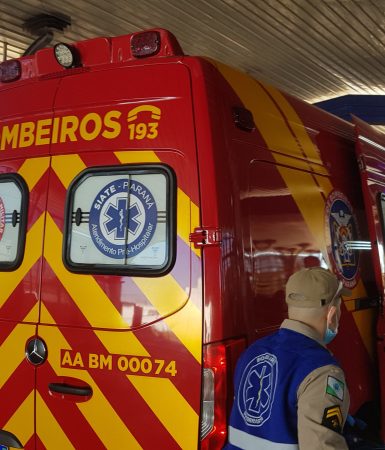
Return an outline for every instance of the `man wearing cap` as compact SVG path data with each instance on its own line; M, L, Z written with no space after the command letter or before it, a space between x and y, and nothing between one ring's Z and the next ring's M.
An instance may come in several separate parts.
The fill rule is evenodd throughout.
M341 295L350 295L350 291L344 288L341 282L329 271L319 267L314 267L301 270L290 277L286 286L286 296L289 318L284 321L277 332L254 343L242 354L238 362L235 374L235 399L230 418L229 439L226 450L244 449L269 450L344 450L348 448L342 433L349 406L349 397L344 374L338 363L325 346L334 338L337 333L340 316Z

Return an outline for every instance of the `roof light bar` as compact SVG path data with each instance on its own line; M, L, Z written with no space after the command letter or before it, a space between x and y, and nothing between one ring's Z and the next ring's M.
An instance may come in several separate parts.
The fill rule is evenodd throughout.
M57 61L61 66L67 69L79 66L79 58L77 52L75 48L69 45L63 43L59 43L54 46L54 54Z
M19 61L17 60L9 60L0 64L0 82L9 82L18 80L21 76L21 65Z
M155 55L159 52L160 48L161 41L159 32L155 31L149 31L135 34L131 37L131 47L132 55L138 58L146 57Z

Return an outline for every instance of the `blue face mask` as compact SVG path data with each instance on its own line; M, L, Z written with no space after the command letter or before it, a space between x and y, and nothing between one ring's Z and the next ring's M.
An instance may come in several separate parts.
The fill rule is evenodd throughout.
M323 341L326 345L330 343L337 335L338 331L338 329L337 329L334 331L327 327L324 336Z

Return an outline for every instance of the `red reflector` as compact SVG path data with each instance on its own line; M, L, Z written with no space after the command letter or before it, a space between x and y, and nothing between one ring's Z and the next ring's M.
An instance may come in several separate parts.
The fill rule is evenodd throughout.
M9 82L18 80L21 76L21 66L19 61L17 60L10 60L4 62L0 64L0 82Z
M155 31L145 32L136 34L132 36L131 41L131 49L133 56L138 57L143 57L152 56L159 52L160 48L160 34Z

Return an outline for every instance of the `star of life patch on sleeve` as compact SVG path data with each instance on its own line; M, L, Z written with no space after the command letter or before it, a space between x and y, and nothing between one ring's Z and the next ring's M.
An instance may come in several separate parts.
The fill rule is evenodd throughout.
M328 376L327 380L326 393L332 396L337 398L342 401L344 400L344 394L345 386L343 382L331 376Z

